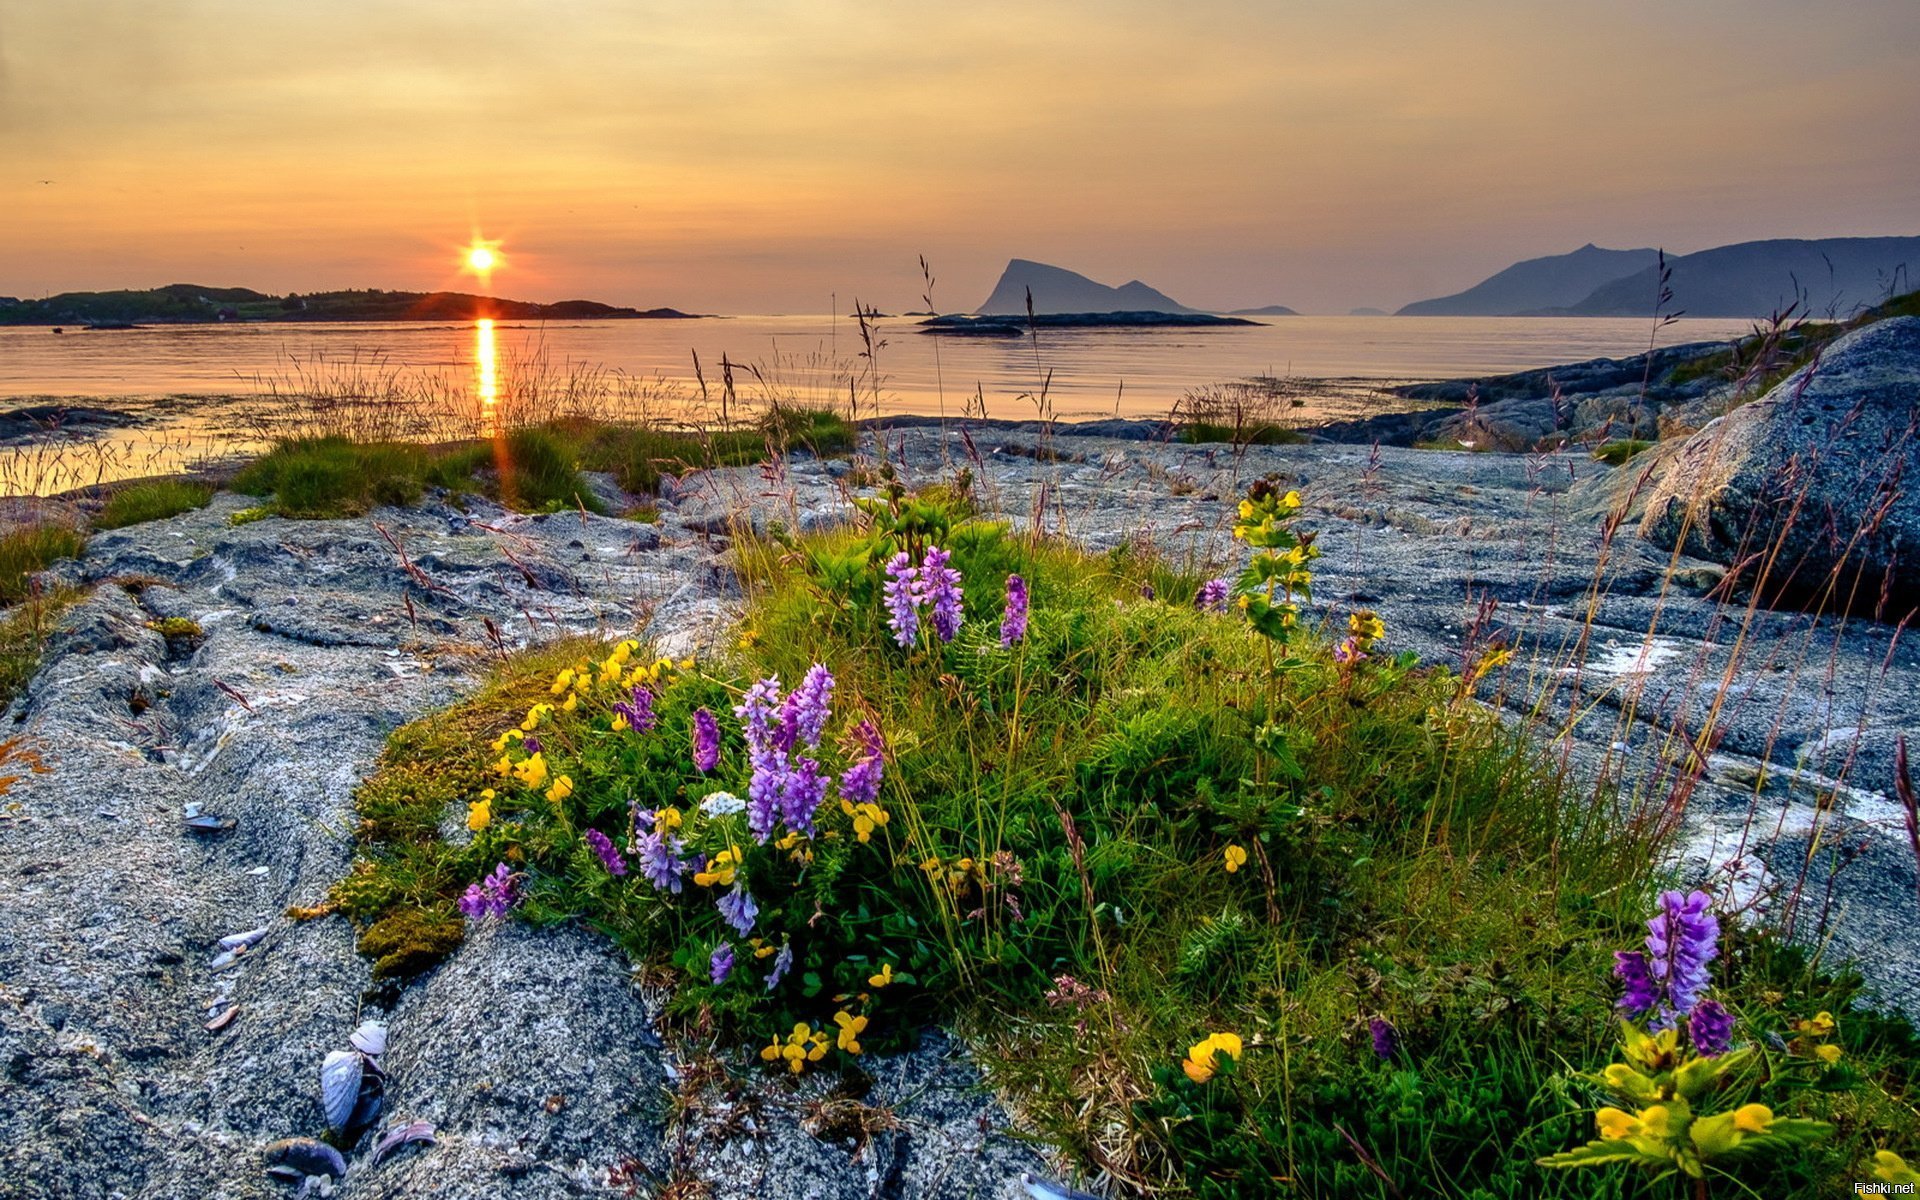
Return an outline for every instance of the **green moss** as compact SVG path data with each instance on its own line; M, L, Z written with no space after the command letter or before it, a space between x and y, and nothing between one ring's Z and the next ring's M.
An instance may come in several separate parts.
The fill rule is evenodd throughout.
M1652 446L1653 442L1637 439L1621 439L1604 443L1593 451L1593 458L1614 466L1620 466Z
M1262 423L1238 429L1232 426L1205 422L1196 422L1184 425L1181 430L1182 440L1191 443L1229 443L1241 445L1292 445L1305 443L1309 438L1300 431L1274 423Z
M212 486L177 480L159 480L132 485L115 491L93 523L96 529L107 530L168 518L207 505L213 494Z
M400 908L369 924L360 934L358 945L361 953L374 960L373 973L376 979L409 979L421 974L448 958L464 941L464 922L460 915L449 905L431 910Z

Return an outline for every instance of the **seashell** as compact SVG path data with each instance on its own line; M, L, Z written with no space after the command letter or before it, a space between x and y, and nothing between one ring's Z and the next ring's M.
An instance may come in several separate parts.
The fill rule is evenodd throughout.
M235 950L247 948L259 942L268 932L268 927L262 927L257 929L229 935L220 939L218 944L224 949Z
M1021 1185L1028 1196L1036 1200L1098 1200L1089 1194L1069 1188L1035 1176L1029 1173L1023 1173L1020 1178Z
M205 1023L204 1028L210 1032L218 1031L232 1022L239 1012L239 1005L236 1004L228 1007L222 1012Z
M237 819L202 813L184 818L183 824L189 832L204 835L211 835L230 831L237 827Z
M371 1154L371 1165L375 1166L410 1143L435 1144L435 1128L430 1122L416 1121L393 1126L379 1138Z
M265 1147L263 1152L270 1169L282 1167L308 1175L344 1176L347 1164L340 1152L325 1143L309 1138L289 1138L274 1142ZM276 1179L286 1177L276 1173Z
M387 1030L383 1024L371 1020L364 1022L350 1034L348 1040L353 1047L369 1057L377 1057L385 1053L387 1045Z
M306 1178L305 1173L283 1164L267 1167L266 1174L270 1177L282 1182L295 1183L300 1183Z
M384 1107L384 1079L376 1073L369 1071L365 1076L347 1124L342 1131L345 1135L354 1136L377 1121Z
M328 1128L345 1131L350 1123L359 1102L362 1081L365 1074L363 1055L354 1050L337 1050L329 1053L324 1060L320 1073L322 1109Z

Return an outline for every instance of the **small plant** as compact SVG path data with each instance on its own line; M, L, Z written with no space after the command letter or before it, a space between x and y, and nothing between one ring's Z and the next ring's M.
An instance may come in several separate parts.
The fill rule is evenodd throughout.
M178 480L156 480L115 490L93 523L96 529L109 530L172 517L207 505L213 494L212 486Z
M35 594L35 585L30 577L64 558L77 557L85 547L85 535L69 526L50 521L19 526L0 534L0 606L17 604Z

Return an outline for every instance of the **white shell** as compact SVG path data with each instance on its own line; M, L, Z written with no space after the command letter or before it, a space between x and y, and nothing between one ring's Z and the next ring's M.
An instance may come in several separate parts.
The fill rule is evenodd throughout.
M267 927L261 927L256 929L230 935L220 939L219 944L222 948L231 950L250 946L260 941L268 932Z
M353 1047L368 1056L377 1057L385 1053L387 1045L387 1031L385 1026L377 1022L369 1020L364 1022L350 1034L348 1040Z
M361 1054L352 1050L335 1050L326 1056L321 1069L321 1100L324 1117L329 1128L345 1129L353 1114L359 1095L364 1068L364 1061Z

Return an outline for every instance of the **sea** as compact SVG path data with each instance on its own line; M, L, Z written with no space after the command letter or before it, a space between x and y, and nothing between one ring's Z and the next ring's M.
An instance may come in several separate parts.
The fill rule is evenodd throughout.
M829 408L862 416L912 414L1060 420L1165 416L1199 391L1261 378L1294 389L1291 418L1307 424L1405 405L1390 389L1405 382L1489 375L1644 352L1652 345L1730 341L1751 331L1746 320L1681 320L1656 329L1648 319L1275 316L1249 326L1043 330L1018 338L940 336L922 332L915 317L884 317L866 323L838 314L548 323L308 323L156 326L111 330L0 327L0 412L53 403L125 414L131 424L105 430L81 424L45 438L18 438L0 453L0 494L39 492L172 469L256 449L274 436L290 411L308 420L320 402L358 397L365 407L394 407L429 397L436 410L484 413L513 399L549 405L596 395L604 416L637 406L652 420L740 420L771 401Z

